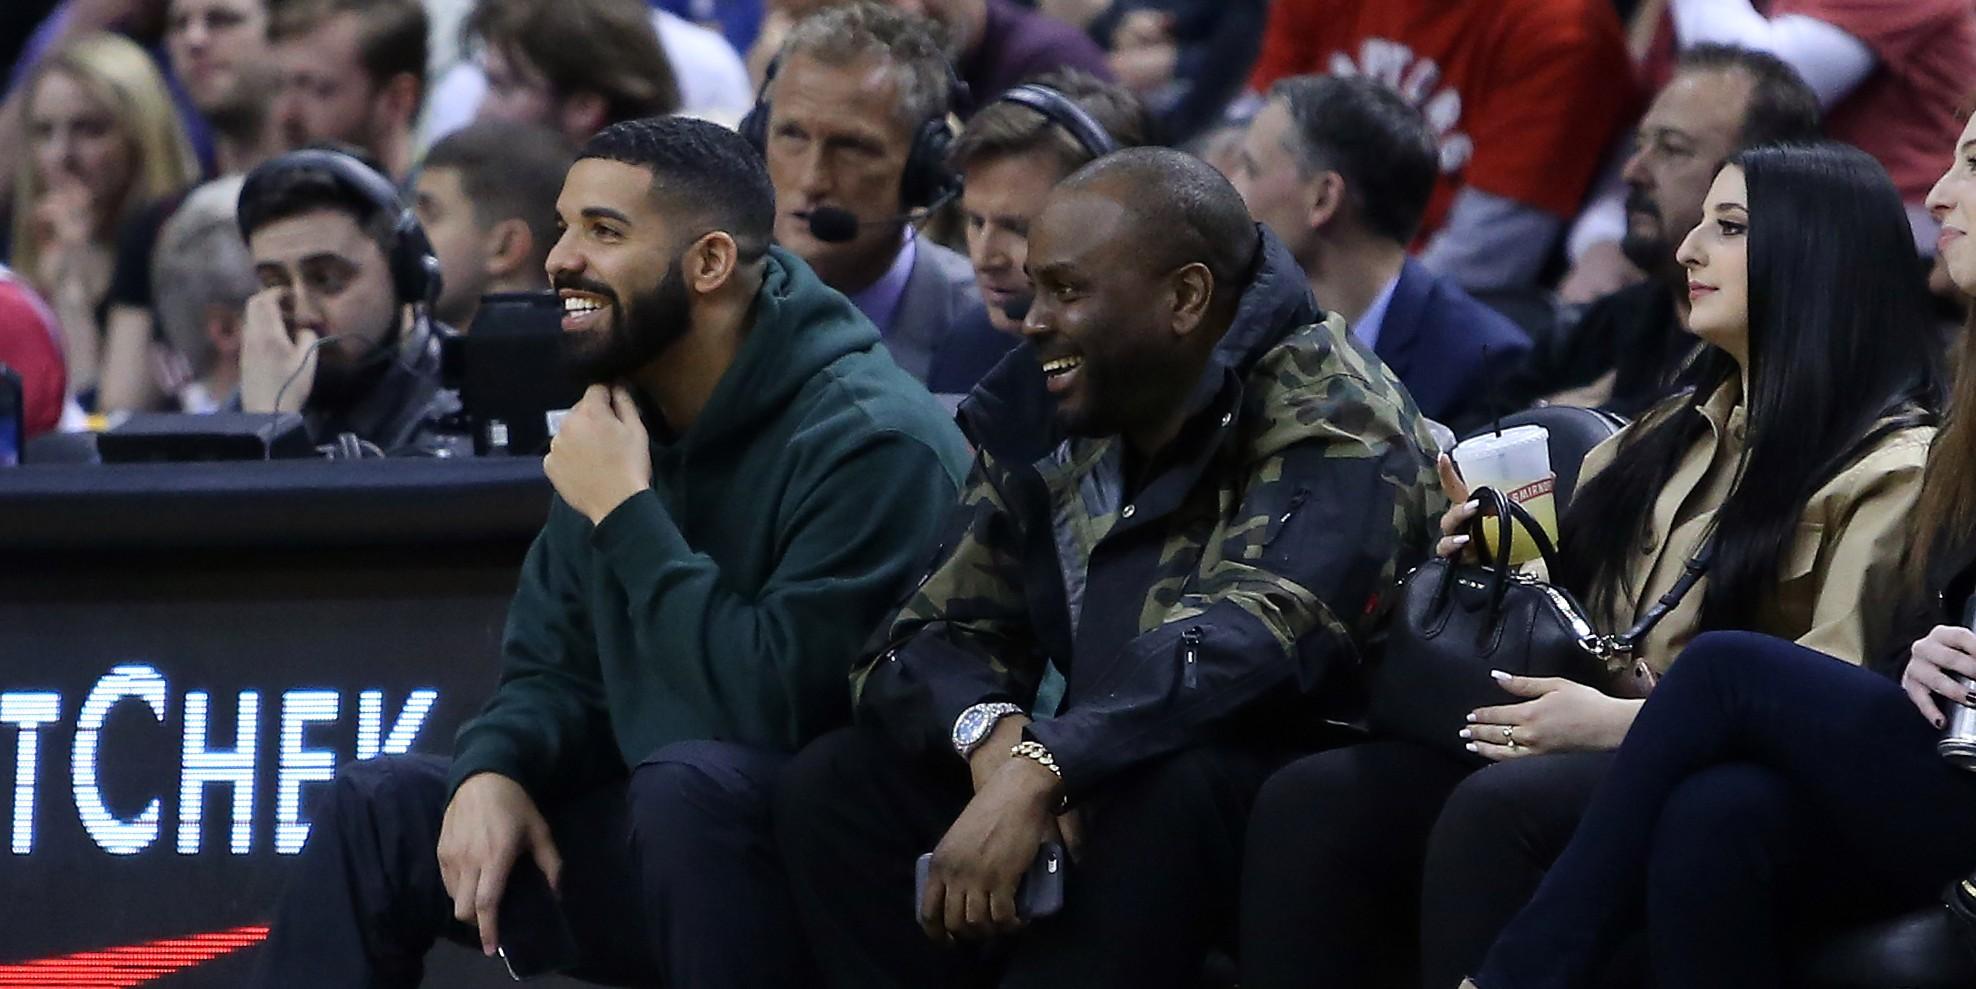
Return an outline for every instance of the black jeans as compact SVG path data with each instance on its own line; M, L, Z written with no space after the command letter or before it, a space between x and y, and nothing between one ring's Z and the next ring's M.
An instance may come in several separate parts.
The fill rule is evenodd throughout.
M1471 771L1469 766L1424 746L1399 741L1373 741L1307 756L1278 771L1262 788L1251 816L1242 891L1240 955L1243 989L1310 989L1314 987L1395 988L1417 984L1419 878L1430 831L1449 793Z
M696 740L667 746L641 763L626 782L543 807L563 863L559 906L575 936L580 955L572 976L605 984L704 987L800 984L810 972L770 835L770 787L788 756L726 743ZM436 848L447 799L445 759L399 755L351 764L341 771L315 812L313 832L271 929L254 985L269 987L414 987L422 980L424 956L439 936L477 948L477 932L456 921L439 873Z
M1937 734L1892 681L1791 643L1748 633L1715 633L1697 638L1645 704L1572 840L1531 901L1501 933L1476 978L1483 989L1583 986L1623 935L1645 922L1656 985L1686 989L1764 989L1785 984L1788 940L1812 918L1825 925L1852 923L1927 905L1946 882L1976 865L1976 782L1935 755Z
M1604 753L1573 753L1521 758L1478 769L1424 746L1396 741L1375 741L1309 756L1285 768L1265 784L1252 815L1243 890L1241 956L1244 989L1333 987L1453 989L1473 967L1503 924L1525 903L1567 840L1610 756Z
M859 727L830 734L811 745L784 770L776 799L775 826L800 915L828 985L852 989L915 989L960 984L1197 989L1208 951L1232 932L1244 824L1255 790L1283 757L1230 744L1198 747L1132 771L1108 784L1082 806L1086 844L1065 878L1065 908L1001 946L940 948L917 925L913 893L915 860L933 849L972 796L970 775L958 757L912 763L875 730Z
M1422 987L1452 989L1478 967L1485 952L1502 929L1530 899L1569 841L1613 759L1612 752L1568 752L1512 759L1477 770L1453 790L1436 823L1428 843L1421 889Z

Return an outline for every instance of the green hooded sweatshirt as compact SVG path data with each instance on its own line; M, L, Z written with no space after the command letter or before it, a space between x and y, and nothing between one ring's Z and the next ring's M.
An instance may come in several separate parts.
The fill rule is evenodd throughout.
M672 444L653 444L654 486L628 499L595 526L558 497L525 562L505 628L501 677L491 701L457 736L451 786L481 771L509 776L538 798L610 781L668 743L706 738L793 752L813 737L850 721L848 674L861 644L907 592L954 507L970 459L963 438L941 405L889 357L869 321L798 258L778 248L770 251L749 334L695 423Z

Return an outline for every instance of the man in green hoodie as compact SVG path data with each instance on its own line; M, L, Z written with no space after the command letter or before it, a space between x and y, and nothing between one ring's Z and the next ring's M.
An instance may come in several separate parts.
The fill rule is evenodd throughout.
M564 229L546 264L564 303L568 354L596 383L563 422L543 466L559 495L526 561L507 625L500 685L482 713L460 732L452 762L411 755L353 764L333 784L264 953L260 986L416 986L435 937L471 942L521 968L562 967L583 978L696 987L799 984L805 958L768 833L767 793L784 760L806 741L849 720L846 677L860 642L905 593L955 502L968 453L936 401L887 357L871 324L796 257L770 246L774 198L762 163L738 135L699 120L653 119L616 124L589 141L569 171L557 208ZM557 946L558 912L574 943Z

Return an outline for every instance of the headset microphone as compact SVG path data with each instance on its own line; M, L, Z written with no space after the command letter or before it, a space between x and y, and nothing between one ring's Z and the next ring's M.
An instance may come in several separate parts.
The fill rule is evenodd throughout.
M824 243L845 243L855 239L863 226L918 222L922 220L956 197L958 189L941 195L926 206L890 216L867 220L862 220L848 210L835 206L818 206L798 215L804 219L812 236Z

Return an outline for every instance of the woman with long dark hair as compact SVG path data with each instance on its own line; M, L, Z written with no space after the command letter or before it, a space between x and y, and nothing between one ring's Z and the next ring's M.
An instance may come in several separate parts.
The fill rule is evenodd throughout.
M1525 903L1570 835L1654 682L1692 637L1709 629L1751 629L1817 648L1857 665L1886 647L1890 629L1860 602L1896 577L1940 398L1927 305L1902 204L1883 168L1851 147L1822 145L1753 148L1730 159L1708 194L1704 218L1678 252L1691 280L1688 328L1707 344L1689 373L1695 387L1661 405L1588 456L1581 485L1562 519L1558 581L1578 595L1602 631L1623 631L1668 591L1706 545L1707 573L1602 689L1568 681L1508 679L1504 685L1521 702L1475 711L1463 738L1492 764L1476 771L1416 744L1376 741L1306 758L1279 772L1261 792L1251 823L1243 917L1244 987L1407 985L1413 949L1410 907L1419 904L1420 983L1446 989L1472 970L1503 924ZM1443 555L1466 551L1467 491L1444 463L1444 479L1457 506L1443 519Z
M1886 587L1917 639L1884 662L1881 676L1792 643L1750 634L1712 634L1698 639L1646 704L1578 830L1532 900L1502 932L1470 986L1497 989L1587 986L1628 933L1645 931L1656 985L1758 989L1784 985L1791 943L1820 930L1898 914L1933 902L1946 884L1976 867L1976 778L1939 758L1935 750L1949 705L1976 706L1967 678L1976 677L1976 635L1960 625L1976 544L1976 372L1976 337L1965 329L1959 378L1949 419L1932 449L1912 530L1909 578ZM1976 121L1963 131L1957 159L1928 198L1929 209L1943 225L1941 251L1948 273L1963 292L1976 292L1976 247L1966 237L1976 223ZM1861 253L1861 269L1886 266L1886 260Z

